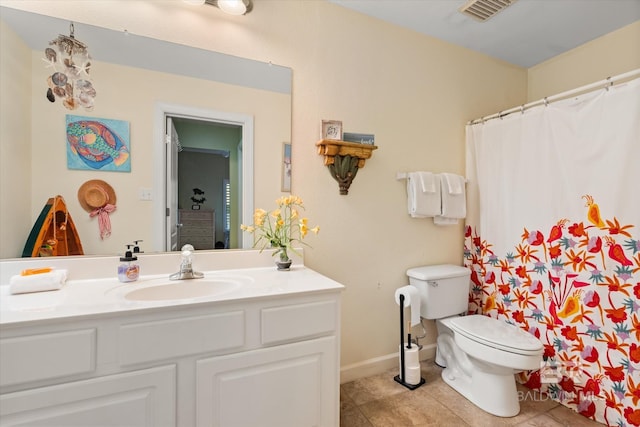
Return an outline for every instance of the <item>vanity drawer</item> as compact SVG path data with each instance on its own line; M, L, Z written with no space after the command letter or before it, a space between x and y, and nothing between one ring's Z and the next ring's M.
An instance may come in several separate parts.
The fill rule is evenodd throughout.
M80 374L94 372L96 364L96 329L83 329L72 331L42 334L0 339L0 386L7 386Z
M121 325L118 332L119 362L122 366L204 353L219 352L241 347L245 344L245 311L235 311L226 313L187 317Z
M263 345L268 345L298 339L315 337L335 332L337 328L338 316L338 302L334 300L266 308L261 310L261 340Z
M212 222L214 215L212 210L191 210L181 209L179 211L180 221L207 221Z
M212 224L196 224L185 226L184 223L182 229L180 230L181 236L186 237L209 237L213 238L213 229Z

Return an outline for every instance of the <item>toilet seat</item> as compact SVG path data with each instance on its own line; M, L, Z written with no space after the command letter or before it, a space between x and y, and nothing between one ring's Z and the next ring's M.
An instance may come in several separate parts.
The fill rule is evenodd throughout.
M512 353L528 356L528 355L535 356L540 355L543 348L542 343L532 335L515 326L494 318L482 315L470 315L446 319L447 325L454 331L475 342Z

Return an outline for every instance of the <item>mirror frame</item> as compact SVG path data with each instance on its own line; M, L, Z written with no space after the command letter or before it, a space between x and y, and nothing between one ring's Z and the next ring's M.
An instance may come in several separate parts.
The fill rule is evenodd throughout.
M242 191L241 200L242 205L240 223L252 224L255 199L254 180L254 117L250 115L209 110L201 110L197 108L158 103L155 107L153 127L152 158L154 162L152 169L153 188L152 225L152 246L149 251L166 252L165 212L166 184L164 177L166 166L163 131L165 114L179 116L214 117L216 121L229 123L242 126L243 130L242 163L242 176L243 188L248 184L250 189ZM196 75L166 70L161 71L204 79L251 88L292 95L292 69L284 66L207 50L207 49L131 34L136 39L144 39L149 42L169 45L173 48L185 48L197 55L205 55L207 61L222 60L225 65L220 67L186 67L188 71L208 72L208 75L200 74ZM61 21L67 25L66 19L46 15L29 7L13 7L9 5L0 5L0 9L19 14L27 14L37 16L38 22ZM241 247L247 249L253 246L252 236L242 232ZM80 26L94 27L98 30L116 34L121 34L117 30L76 22ZM156 61L144 58L143 65L139 64L127 65L145 69ZM254 71L255 78L238 71L246 67ZM104 61L122 65L122 62L104 58ZM15 31L9 20L2 16L3 20ZM288 126L291 131L292 118L290 114ZM159 63L166 65L173 62L164 60ZM90 256L100 256L106 254L90 254ZM27 44L31 46L30 40L24 39ZM17 31L18 35L24 37L22 32Z

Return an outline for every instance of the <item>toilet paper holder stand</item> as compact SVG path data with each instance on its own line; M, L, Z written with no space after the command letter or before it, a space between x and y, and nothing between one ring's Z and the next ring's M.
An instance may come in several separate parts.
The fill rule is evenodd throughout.
M394 377L394 380L404 386L411 390L415 390L416 389L425 383L424 378L420 377L420 382L416 384L410 384L406 382L405 370L404 331L404 301L405 297L401 294L399 297L400 317L400 361L400 373ZM408 342L411 342L410 337Z

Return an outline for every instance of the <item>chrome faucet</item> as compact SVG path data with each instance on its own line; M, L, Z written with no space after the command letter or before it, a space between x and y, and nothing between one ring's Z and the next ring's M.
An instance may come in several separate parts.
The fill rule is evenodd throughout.
M170 275L169 278L171 280L179 280L192 279L203 278L204 274L200 272L194 272L192 265L192 258L194 247L189 244L185 244L181 249L181 254L182 258L179 272Z

